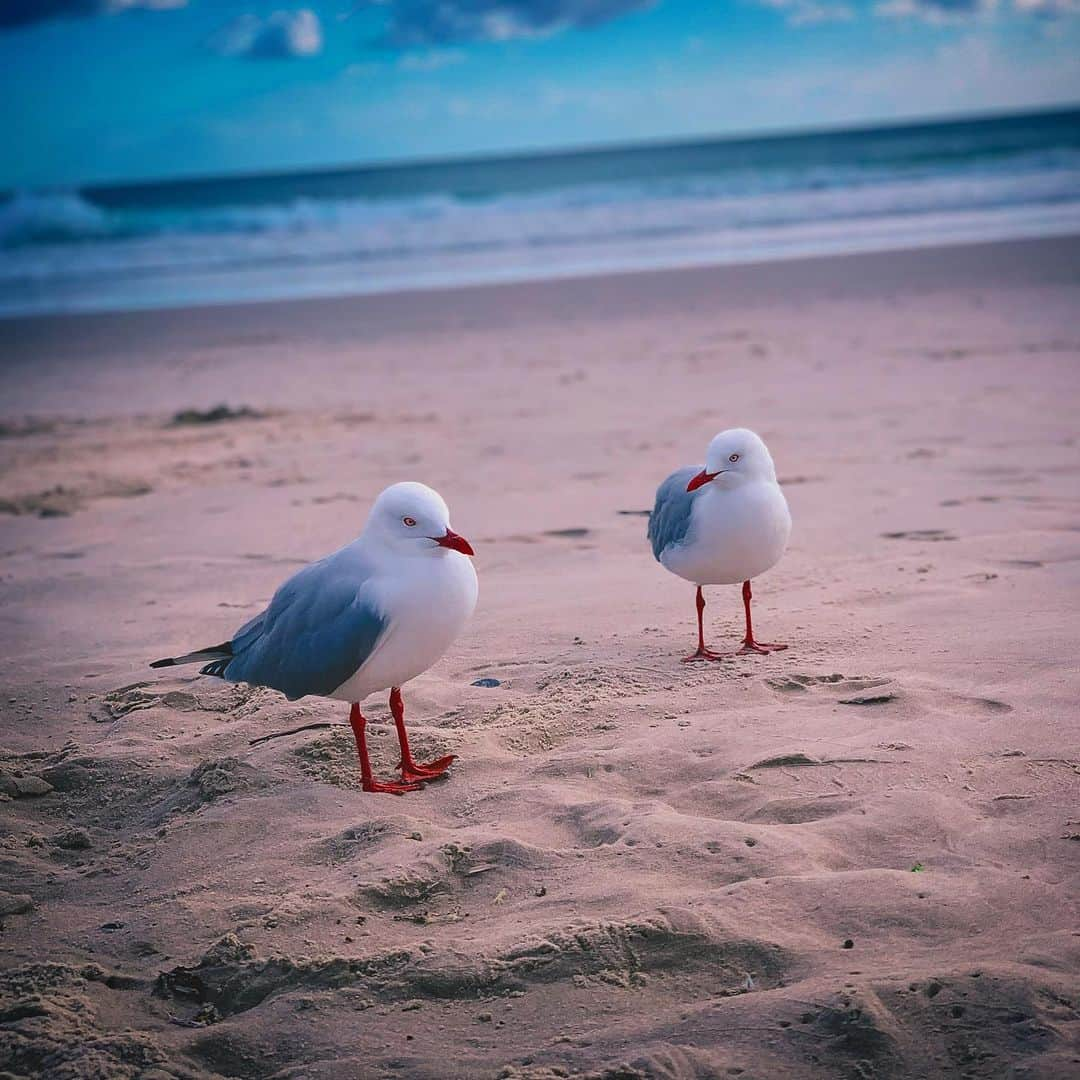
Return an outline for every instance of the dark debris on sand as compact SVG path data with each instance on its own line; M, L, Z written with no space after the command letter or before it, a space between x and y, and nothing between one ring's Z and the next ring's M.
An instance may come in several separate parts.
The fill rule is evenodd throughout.
M223 403L206 410L190 408L176 412L171 421L171 426L180 426L208 424L247 419L263 419L267 414L247 406L233 408Z

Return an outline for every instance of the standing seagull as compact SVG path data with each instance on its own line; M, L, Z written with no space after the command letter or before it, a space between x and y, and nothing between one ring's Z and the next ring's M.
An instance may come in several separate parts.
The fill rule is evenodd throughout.
M719 433L709 444L704 468L686 467L670 475L659 487L647 530L654 556L669 571L695 584L699 648L683 662L718 660L723 656L705 648L703 628L704 597L702 585L742 583L746 629L740 653L754 652L762 654L787 648L784 644L759 643L754 639L751 618L751 579L775 565L783 554L791 531L791 519L787 503L777 481L774 464L762 439L751 430L736 428Z
M207 661L200 673L279 690L291 700L314 694L351 703L350 722L357 742L363 791L402 794L444 774L454 760L453 754L425 764L415 763L408 744L400 686L431 667L455 640L476 606L478 587L470 543L450 528L448 506L434 490L420 483L408 482L390 485L376 499L360 537L340 550L298 571L278 589L267 608L222 644L154 662L152 668ZM365 736L366 721L358 704L371 693L389 688L389 702L399 738L401 781L380 782L373 777Z

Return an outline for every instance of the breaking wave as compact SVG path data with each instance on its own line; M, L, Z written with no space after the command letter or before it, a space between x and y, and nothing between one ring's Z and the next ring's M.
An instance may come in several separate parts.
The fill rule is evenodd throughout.
M956 136L940 137L937 155L926 153L927 134L906 159L892 150L884 157L870 132L865 146L852 137L825 161L776 160L776 140L764 140L710 168L677 160L678 148L657 147L627 175L622 161L574 159L555 171L548 160L536 169L543 182L522 184L529 163L517 164L514 176L469 165L486 183L432 190L431 174L402 168L372 194L371 170L325 176L268 177L107 190L19 192L0 203L0 312L77 310L397 288L418 285L550 276L594 268L615 269L774 257L777 251L858 250L872 235L933 243L951 235L973 238L1071 231L1080 223L1080 148L1066 139L1012 151L956 153Z

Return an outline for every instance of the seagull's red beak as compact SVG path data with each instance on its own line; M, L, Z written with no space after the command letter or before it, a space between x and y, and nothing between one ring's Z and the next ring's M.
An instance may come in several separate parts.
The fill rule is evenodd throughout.
M463 537L448 528L444 536L432 538L439 545L459 552L467 556L475 556L474 550L468 541Z
M687 492L691 492L701 487L705 484L713 480L720 473L710 473L703 469L700 473L694 476L689 482L686 488Z

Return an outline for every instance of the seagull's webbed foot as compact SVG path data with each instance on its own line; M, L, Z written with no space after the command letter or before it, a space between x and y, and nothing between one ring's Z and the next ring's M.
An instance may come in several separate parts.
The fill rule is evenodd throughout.
M401 781L379 781L374 778L366 741L366 720L361 711L358 703L353 703L350 712L350 724L353 730L360 762L362 791L369 793L383 793L401 795L413 791L421 790L423 786L422 778L403 776Z
M759 642L754 639L751 611L752 592L751 584L748 579L743 585L742 592L745 615L745 634L739 654L755 653L761 655L766 655L772 652L788 649L788 644Z
M788 644L758 642L752 639L746 639L738 651L739 655L743 654L754 653L762 655L767 655L772 652L787 650Z
M725 659L724 654L714 652L704 647L699 647L697 651L682 658L682 663L717 661Z
M373 779L362 779L362 790L371 793L385 793L397 795L402 795L407 792L423 790L423 782L404 777L402 781L380 781Z
M389 700L390 709L395 721L401 753L399 764L403 782L414 782L419 783L434 780L443 776L455 760L455 755L448 755L426 763L417 763L413 758L404 719L404 705L400 688L392 687Z
M399 763L403 781L410 782L414 781L418 782L435 780L443 776L456 759L456 755L449 755L421 764L410 759Z

